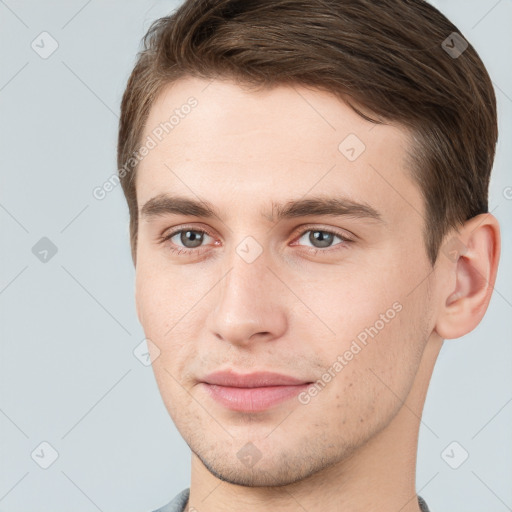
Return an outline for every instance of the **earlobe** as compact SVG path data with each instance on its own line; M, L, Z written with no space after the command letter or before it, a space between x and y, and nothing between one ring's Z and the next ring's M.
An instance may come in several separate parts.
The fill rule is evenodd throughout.
M451 339L460 337L472 331L481 321L488 307L496 278L500 253L500 233L498 221L492 214L486 213L473 217L467 221L455 237L450 237L441 250L439 256L446 259L441 271L451 283L455 282L442 298L443 303L437 321L435 330L444 339Z

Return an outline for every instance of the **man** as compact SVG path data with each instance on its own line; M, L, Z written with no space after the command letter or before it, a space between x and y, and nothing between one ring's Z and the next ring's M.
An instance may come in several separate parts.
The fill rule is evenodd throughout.
M476 52L442 14L422 0L254 0L187 0L174 14L156 21L150 29L122 100L118 153L119 176L129 205L132 255L136 270L136 309L147 338L156 380L169 413L192 452L191 486L158 511L346 511L415 512L429 510L414 488L418 431L430 377L444 339L461 337L476 327L487 309L496 277L500 250L499 224L487 209L487 193L497 137L496 106L491 81Z

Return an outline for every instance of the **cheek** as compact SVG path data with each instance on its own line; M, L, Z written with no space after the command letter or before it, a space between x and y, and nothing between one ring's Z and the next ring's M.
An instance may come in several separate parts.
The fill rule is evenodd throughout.
M157 340L169 337L171 329L190 313L198 299L201 285L198 281L184 275L180 267L163 267L156 262L146 258L141 258L138 263L136 271L135 288L135 298L140 320L146 334L150 331Z
M158 357L152 362L153 370L159 384L165 382L161 392L170 393L174 386L171 375L181 380L181 376L186 372L185 362L198 357L197 346L194 341L204 338L199 331L204 322L199 317L202 308L195 306L204 294L200 283L189 276L183 276L178 267L172 270L160 268L146 260L141 260L137 267L136 275L135 298L140 321L146 337L157 347ZM180 392L176 389L172 392Z
M426 299L422 285L411 294L411 280L395 271L394 275L390 270L360 277L345 272L344 279L333 279L320 290L314 287L303 300L306 304L324 305L316 310L321 318L335 333L331 338L331 342L317 345L326 368L337 374L334 380L341 396L345 393L357 401L357 397L382 395L383 400L391 404L396 400L390 390L404 398L411 386L420 362L422 351L428 338L428 317L425 313Z
M421 352L418 348L424 344L421 336L415 328L416 323L411 315L415 314L414 308L406 303L390 322L377 332L371 329L360 331L368 334L363 343L356 337L348 336L344 339L339 339L335 346L328 350L324 348L321 356L324 361L326 372L318 380L326 382L325 387L319 386L320 390L317 397L312 397L308 412L325 419L326 423L334 432L339 425L344 432L349 432L363 439L389 422L392 417L400 410L413 385L415 376L421 359Z
M314 272L307 272L307 281L315 284L307 286L306 282L297 283L296 288L303 290L300 297L304 304L308 305L311 311L303 306L301 314L311 317L315 314L318 327L324 332L323 326L329 328L330 336L335 344L342 350L352 340L356 338L363 342L384 331L400 316L401 302L401 295L398 282L394 282L391 275L381 272L374 273L369 268L363 272L359 269L344 269L338 268L315 277ZM298 304L295 321L304 322L298 314L301 310ZM308 318L309 324L312 318Z

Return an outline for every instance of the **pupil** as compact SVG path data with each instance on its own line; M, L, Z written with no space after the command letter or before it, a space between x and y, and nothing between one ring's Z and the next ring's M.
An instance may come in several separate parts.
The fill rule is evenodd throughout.
M201 243L203 238L203 234L192 231L187 231L181 234L181 241L185 247L190 248L198 247ZM191 245L188 245L189 242L191 242Z
M314 244L313 242L320 242L319 248L320 247L328 247L332 241L332 239L334 235L330 233L328 233L321 231L313 231L310 235L310 241Z

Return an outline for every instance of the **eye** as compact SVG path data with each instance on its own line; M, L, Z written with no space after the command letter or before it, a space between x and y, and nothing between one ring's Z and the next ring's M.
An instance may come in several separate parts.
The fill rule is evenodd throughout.
M181 228L161 237L159 243L171 242L168 245L170 252L177 255L184 254L199 254L208 248L202 243L206 241L206 238L213 238L207 231L200 229L193 229L190 227L181 227ZM338 245L341 249L345 248L352 240L345 235L336 231L314 228L302 229L300 236L297 240L299 242L304 239L311 244L308 251L315 254L319 252L330 252L330 249L335 250ZM341 242L332 245L336 238ZM297 245L296 241L293 245Z
M183 253L196 252L195 249L200 248L202 243L206 237L212 238L206 231L202 230L186 228L182 228L182 229L174 231L162 237L158 242L162 243L170 241L169 248L172 253L181 254Z
M303 230L301 235L298 241L309 242L311 247L315 253L322 249L327 249L338 246L345 246L352 241L352 240L339 232L316 228L312 229ZM332 244L336 238L340 240L340 243Z

